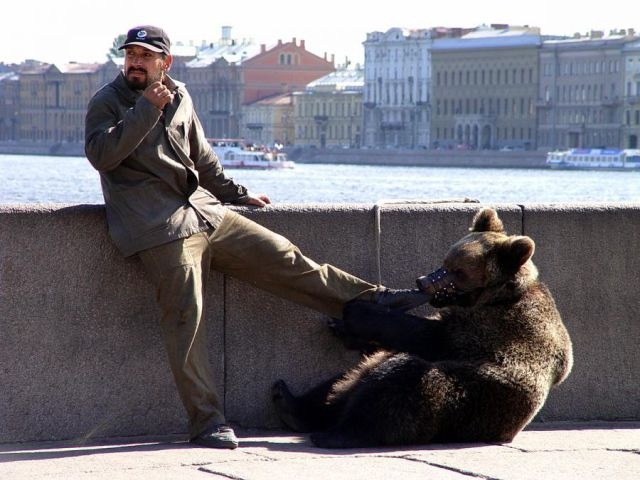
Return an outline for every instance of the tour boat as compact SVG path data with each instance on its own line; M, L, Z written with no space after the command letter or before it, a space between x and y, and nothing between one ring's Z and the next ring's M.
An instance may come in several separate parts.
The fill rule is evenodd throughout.
M224 168L231 169L237 168L246 169L291 169L295 167L295 162L288 159L286 153L278 149L269 149L265 147L247 146L243 140L239 139L209 139L209 142Z
M640 149L570 149L563 151L552 151L547 154L546 164L551 168L557 169L609 170L620 171L640 171Z

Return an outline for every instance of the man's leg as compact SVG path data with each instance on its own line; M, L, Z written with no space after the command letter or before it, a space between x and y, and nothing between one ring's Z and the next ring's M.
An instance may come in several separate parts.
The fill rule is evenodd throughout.
M345 303L356 298L377 303L390 304L392 294L383 287L377 286L328 264L320 265L302 254L299 249L284 237L232 211L227 211L224 220L209 238L211 246L213 268L221 272L248 282L257 287L289 300L309 307L335 318L341 318ZM399 295L397 300L426 302L427 298L418 292L407 292Z
M210 255L206 232L149 249L140 253L140 257L156 288L157 301L161 309L161 330L179 395L188 413L191 438L195 438L204 431L217 425L225 423L223 408L216 391L207 351L207 340L203 312L204 293L210 267Z

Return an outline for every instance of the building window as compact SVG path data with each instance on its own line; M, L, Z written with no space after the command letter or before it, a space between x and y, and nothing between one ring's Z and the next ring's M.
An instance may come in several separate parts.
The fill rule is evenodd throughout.
M292 54L290 53L280 53L279 58L279 64L282 65L291 65L295 62L293 62L294 58Z

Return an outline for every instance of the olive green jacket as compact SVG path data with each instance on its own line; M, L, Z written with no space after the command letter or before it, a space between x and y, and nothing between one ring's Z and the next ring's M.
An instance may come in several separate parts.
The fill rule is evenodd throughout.
M100 176L110 235L117 246L125 256L218 226L226 209L221 203L245 203L248 197L247 189L228 178L206 139L189 94L183 84L166 77L165 82L175 95L173 101L162 111L143 97L140 91L130 89L121 72L118 77L100 89L89 102L85 123L85 154Z

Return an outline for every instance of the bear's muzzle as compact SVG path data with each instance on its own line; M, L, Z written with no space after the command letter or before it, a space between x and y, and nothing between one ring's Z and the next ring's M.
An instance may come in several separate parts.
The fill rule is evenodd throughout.
M416 281L418 288L429 295L431 298L430 303L436 307L447 305L453 303L457 296L457 290L452 276L449 271L442 267L424 276L419 277Z

